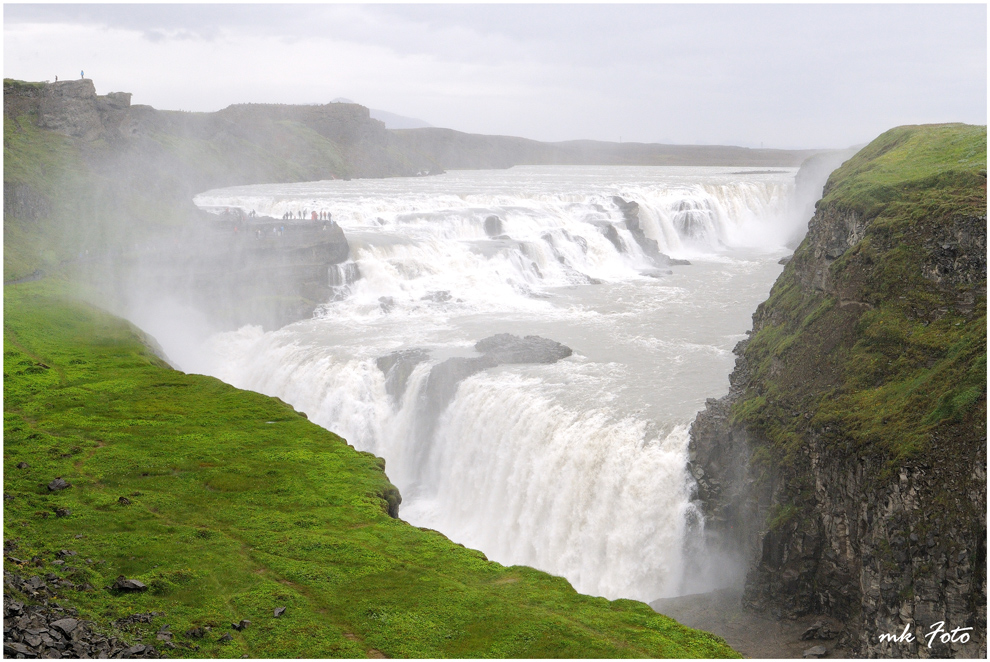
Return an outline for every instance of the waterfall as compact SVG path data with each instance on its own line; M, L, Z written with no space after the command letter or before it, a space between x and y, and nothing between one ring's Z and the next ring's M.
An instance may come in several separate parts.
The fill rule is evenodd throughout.
M348 263L334 266L326 276L335 293L311 319L270 333L251 326L211 336L196 361L182 368L214 375L237 386L280 397L359 448L385 457L388 475L404 495L399 517L440 531L502 563L530 565L567 578L579 591L597 595L652 600L719 585L718 561L706 563L702 541L703 519L693 500L694 479L686 471L689 424L706 397L724 392L733 346L748 328L750 311L766 296L794 227L786 215L795 172L745 174L714 168L515 168L508 171L449 173L441 177L240 187L205 193L196 199L202 208L235 207L278 218L287 212L331 210L352 247ZM549 364L478 365L475 342L500 332L546 337L569 346L574 354ZM472 369L452 373L442 397L436 395L438 367L453 358ZM624 216L624 202L638 204L638 228ZM665 258L690 259L691 266L678 266Z

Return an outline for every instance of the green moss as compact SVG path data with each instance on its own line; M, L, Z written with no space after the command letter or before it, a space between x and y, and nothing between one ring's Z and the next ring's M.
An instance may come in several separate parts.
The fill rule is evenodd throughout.
M581 596L564 579L524 567L504 567L433 532L390 518L386 498L395 492L376 457L355 451L337 436L313 424L279 400L232 388L215 379L172 371L149 351L132 325L62 296L63 287L49 279L4 289L4 537L19 540L16 558L45 557L45 566L20 568L7 557L4 568L23 575L50 572L95 586L93 591L67 592L59 601L103 622L138 612L163 611L179 646L169 656L282 658L367 657L380 653L393 657L737 657L722 639L684 627L637 602ZM105 589L120 574L142 580L150 589L140 594L117 594ZM58 548L78 551L65 566L50 565ZM62 475L73 487L49 494L47 482ZM187 629L214 627L204 640L185 637ZM41 517L57 506L69 508L69 517ZM247 618L252 627L237 633L228 624ZM235 638L226 645L217 640L227 631ZM281 619L272 617L277 606L288 607ZM161 622L145 632L152 639Z
M796 504L790 503L785 504L778 504L772 513L768 516L767 523L768 527L772 531L779 529L795 519L800 513L800 509Z
M954 438L962 447L986 437L986 280L949 286L936 284L923 270L927 259L940 248L935 239L962 222L972 223L972 232L986 231L986 127L942 125L898 128L885 133L832 174L819 213L855 215L865 227L865 237L829 266L831 282L852 305L803 286L797 271L812 258L806 238L757 313L760 324L744 352L752 374L748 392L733 408L733 418L752 427L768 447L755 455L772 465L793 467L806 461L800 456L810 434L822 437L839 452L882 458L891 470L926 453L946 452L932 447L933 438ZM968 297L972 303L965 307L958 302Z

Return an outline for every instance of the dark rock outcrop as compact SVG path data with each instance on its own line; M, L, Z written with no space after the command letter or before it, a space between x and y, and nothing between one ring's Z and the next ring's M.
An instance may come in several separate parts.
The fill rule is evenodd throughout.
M625 247L614 225L610 223L605 224L598 227L602 233L616 249L619 253L623 253L627 252Z
M385 387L387 392L396 404L400 401L405 391L408 380L416 366L429 359L429 353L420 349L412 349L408 350L401 350L379 358L375 361L377 366L386 377Z
M626 225L634 238L648 257L659 267L665 267L675 265L687 265L691 263L686 260L674 259L661 252L657 241L647 237L640 224L639 215L639 204L634 201L626 201L618 196L613 196L612 199L622 213ZM606 236L618 248L618 243L611 238L606 229ZM618 239L617 233L615 239Z
M130 104L131 94L122 92L111 93L104 96L98 96L93 82L88 79L55 82L44 87L40 96L38 108L38 125L44 128L87 141L93 141L101 138L115 140L120 138L119 127L125 118Z
M502 364L539 363L554 363L564 358L571 356L573 350L557 342L537 336L526 336L522 338L506 333L502 333L482 339L475 344L475 349L495 361L496 365Z
M860 197L878 168L899 174L889 162L875 163L894 149L911 150L922 131L935 143L930 154L965 130L948 126L895 130L877 140L894 146L865 150L831 177L806 237L755 316L751 338L738 345L729 395L708 401L691 428L691 465L712 543L741 553L749 565L743 601L749 608L790 619L818 613L845 623L838 643L868 657L982 657L986 655L986 381L966 390L957 382L985 358L986 251L985 168L916 181L880 193L881 203ZM957 354L911 340L936 323L953 337ZM923 390L902 401L903 383L912 384L931 373L952 372L961 376L942 382L930 379ZM942 622L947 633L961 627L955 642L925 639ZM949 209L928 206L928 199L953 200ZM900 635L907 627L911 640L881 640L880 635ZM928 157L909 152L901 163L917 163ZM883 335L892 324L899 331L896 339ZM934 163L932 169L946 171L957 165ZM890 410L874 428L872 422L884 408ZM945 414L948 402L966 403ZM897 271L911 255L909 271Z
M468 377L484 370L505 364L542 363L553 363L572 354L571 349L557 342L537 336L520 337L504 333L488 337L477 342L474 348L483 355L479 357L456 357L448 359L433 367L429 375L425 392L428 411L439 413L450 401L456 392L459 383Z

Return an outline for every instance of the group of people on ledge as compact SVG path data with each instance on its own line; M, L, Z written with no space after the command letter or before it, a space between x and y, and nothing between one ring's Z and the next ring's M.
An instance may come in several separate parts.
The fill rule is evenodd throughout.
M308 214L314 225L323 220L321 231L325 231L336 224L330 212L320 211L322 212L304 210L295 212L285 212L281 220L305 219ZM255 210L246 211L240 208L227 208L223 209L220 213L221 217L232 218L238 221L245 221L250 218L258 218ZM268 235L269 229L245 228L253 233L255 238L259 240ZM285 232L285 225L271 226L271 237L282 237ZM233 229L235 233L239 233L241 228L239 223L235 223Z
M320 220L332 222L332 215L330 212L322 211L318 212L312 210L311 215L311 221L320 221ZM288 211L284 213L282 219L285 220L289 220L294 218L305 219L310 212L306 210L297 211L294 216L292 212Z

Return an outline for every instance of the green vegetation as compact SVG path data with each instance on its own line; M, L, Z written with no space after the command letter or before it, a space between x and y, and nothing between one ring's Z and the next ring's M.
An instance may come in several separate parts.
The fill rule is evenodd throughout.
M21 567L7 558L4 568L25 576L52 572L95 590L66 592L59 602L76 606L84 616L103 623L137 612L163 611L179 647L168 654L192 657L309 657L703 657L736 656L719 638L684 627L637 602L579 596L565 580L525 567L504 567L429 530L419 529L387 515L387 499L395 495L378 458L355 450L276 399L232 388L214 379L172 371L150 352L130 324L63 296L65 285L49 279L4 288L4 538L20 540L11 555L24 560L40 554L46 565ZM150 590L132 595L107 590L119 574L145 582ZM51 565L54 550L77 551L63 566ZM73 485L68 489L51 493L46 485L58 475ZM193 627L212 627L203 640L182 635ZM229 627L242 618L253 623L240 633ZM272 611L282 605L288 610L277 620ZM231 643L217 641L225 632L234 635ZM69 516L55 516L55 508L68 508Z
M42 267L50 267L70 255L70 246L78 244L79 237L73 233L68 219L79 214L80 208L67 209L67 201L80 193L79 178L73 175L85 171L78 151L68 137L37 129L31 116L21 116L20 121L13 119L4 122L4 176L5 190L4 223L4 280L22 277Z
M756 455L771 464L792 468L805 461L803 451L808 434L826 439L835 452L882 458L890 472L875 478L882 480L908 460L937 462L936 455L963 456L986 437L986 279L976 266L985 256L986 217L986 128L961 125L901 127L885 133L833 173L818 209L823 223L855 221L862 229L862 238L827 267L831 285L825 292L811 287L799 277L817 269L813 228L756 314L756 331L744 354L752 371L750 392L733 409L735 420L752 425L766 442Z
M909 222L924 216L946 216L956 213L968 213L981 206L985 214L986 172L986 127L956 124L897 127L881 135L833 173L821 205L835 205L873 218L888 209L887 222Z

